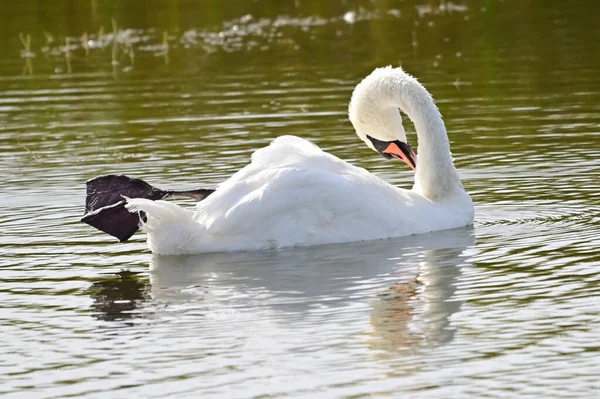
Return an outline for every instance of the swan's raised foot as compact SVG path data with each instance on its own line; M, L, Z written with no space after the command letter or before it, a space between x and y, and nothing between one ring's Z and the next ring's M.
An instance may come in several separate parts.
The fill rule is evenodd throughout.
M143 211L139 214L131 213L125 208L126 198L143 198L153 200L158 200L173 196L190 197L200 201L215 191L211 189L202 189L182 191L168 190L162 190L154 187L142 180L123 175L104 175L86 181L86 197L85 214L81 221L116 238L121 242L127 241L139 228L140 217L144 222L146 217Z

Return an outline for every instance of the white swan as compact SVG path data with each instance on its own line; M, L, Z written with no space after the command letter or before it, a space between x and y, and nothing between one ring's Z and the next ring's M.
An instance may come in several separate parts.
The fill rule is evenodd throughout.
M400 68L384 67L375 70L355 87L349 107L349 117L358 135L367 145L387 158L400 158L415 169L415 156L408 144L398 108L405 112L415 125L418 137L418 159L413 190L406 190L393 186L362 168L356 167L322 150L310 142L294 136L283 136L276 139L267 147L257 150L251 157L251 163L220 184L215 192L197 205L195 211L186 210L173 203L134 198L128 200L127 208L131 211L145 211L148 221L143 225L151 252L159 254L192 254L210 252L271 249L293 246L305 246L386 238L460 227L472 224L474 213L471 199L464 189L453 163L445 127L440 114L427 90L415 79Z

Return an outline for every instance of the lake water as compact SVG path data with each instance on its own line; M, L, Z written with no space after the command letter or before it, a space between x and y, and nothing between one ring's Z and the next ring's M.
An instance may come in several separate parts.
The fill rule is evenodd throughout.
M399 1L191 2L129 2L92 0L55 2L1 2L0 95L0 394L8 398L253 397L596 398L600 388L600 32L594 1ZM105 173L126 173L166 188L214 187L248 162L250 154L282 133L306 137L326 150L409 189L413 173L400 162L386 162L357 139L345 113L353 86L376 66L401 65L425 84L437 101L446 122L457 167L477 207L474 227L382 241L254 253L209 254L190 257L152 257L140 232L124 245L78 221L83 213L86 180Z

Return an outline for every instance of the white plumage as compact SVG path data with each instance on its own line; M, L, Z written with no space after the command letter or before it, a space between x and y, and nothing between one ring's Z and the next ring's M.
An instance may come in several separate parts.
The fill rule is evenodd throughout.
M195 211L186 210L173 203L130 198L127 207L132 211L144 211L149 218L142 228L148 235L148 247L156 254L191 254L209 252L270 249L294 246L305 246L377 239L415 234L470 225L473 220L473 206L470 198L464 190L453 165L445 129L438 111L426 90L413 78L398 68L378 68L356 87L350 106L350 116L359 136L369 144L367 136L383 140L395 139L407 142L397 108L403 109L415 124L419 140L419 154L414 189L406 190L393 186L362 168L356 167L322 150L307 140L292 136L283 136L276 139L267 147L257 150L252 156L251 163L220 184L215 192L197 205Z

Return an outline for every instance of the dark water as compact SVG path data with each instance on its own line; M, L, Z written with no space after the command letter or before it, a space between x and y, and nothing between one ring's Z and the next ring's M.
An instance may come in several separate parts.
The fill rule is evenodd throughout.
M593 1L364 1L224 2L95 1L1 2L0 93L0 393L8 397L370 397L596 397L600 384L600 300L600 189L600 30ZM383 160L357 140L345 114L352 87L376 66L400 64L421 80L435 97L446 122L457 166L477 208L474 228L382 241L263 253L212 254L193 257L152 257L140 233L129 244L119 244L78 221L83 211L84 181L97 175L118 172L141 177L156 185L182 188L213 187L247 163L252 152L279 135L292 134L310 139L325 149L407 188L412 185L410 170Z

